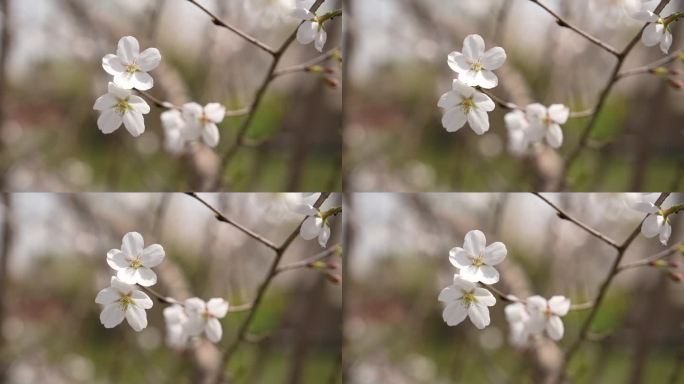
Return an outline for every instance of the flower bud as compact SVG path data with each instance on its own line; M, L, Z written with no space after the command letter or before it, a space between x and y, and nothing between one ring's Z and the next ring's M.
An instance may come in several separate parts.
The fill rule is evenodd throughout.
M668 68L662 67L655 67L657 68L650 69L649 72L655 75L660 76L664 76L669 75L670 72Z
M664 261L666 260L659 259L659 260L650 261L648 264L653 267L662 268L669 267L668 262Z
M334 284L338 285L341 284L342 280L342 278L340 275L332 273L328 272L330 273L326 273L326 276L327 280Z
M339 80L335 78L331 77L326 77L324 81L325 81L326 85L327 85L332 88L339 88L341 85Z
M681 273L676 271L671 271L668 273L668 277L675 282L679 282L677 283L684 281L684 274Z
M314 261L307 264L307 266L308 268L321 270L323 269L327 269L327 265L325 262L321 261Z
M324 72L324 68L320 66L316 65L312 65L314 66L309 66L306 70L307 72L314 73L322 73Z
M327 268L331 270L335 270L338 269L338 264L333 261L329 261L326 265Z
M672 268L679 268L680 264L678 262L674 261L670 261L668 264L669 267Z
M684 89L684 82L678 79L670 78L668 81L668 83L671 87L675 89L680 90Z

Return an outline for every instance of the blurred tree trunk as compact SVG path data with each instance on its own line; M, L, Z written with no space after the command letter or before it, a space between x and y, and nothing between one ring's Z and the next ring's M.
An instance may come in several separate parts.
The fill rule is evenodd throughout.
M14 232L11 202L9 194L4 193L1 195L2 201L1 206L3 213L3 226L0 253L0 383L6 382L7 370L7 362L6 360L8 355L2 330L6 312L6 303L8 284L8 270L10 254L12 245Z
M0 33L0 133L4 132L4 128L6 121L6 105L8 82L8 69L7 69L11 47L12 35L12 22L11 15L10 0L0 0L0 14L2 17L2 29ZM0 188L4 189L5 183L4 181L8 166L4 162L0 164ZM4 144L0 137L0 153L4 153Z

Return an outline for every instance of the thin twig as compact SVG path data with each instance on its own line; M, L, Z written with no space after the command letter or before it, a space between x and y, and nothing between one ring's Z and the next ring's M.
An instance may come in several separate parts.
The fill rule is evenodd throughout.
M592 43L600 47L615 56L619 57L620 53L614 48L608 44L593 36L579 28L571 24L566 20L539 0L529 0L538 5L555 18L557 23L559 26L568 28L572 30Z
M201 198L194 192L190 192L186 194L191 196L211 210L214 214L216 219L221 222L231 225L250 237L256 240L266 246L276 251L279 249L274 243L262 236L234 221L228 218L217 209L207 202Z
M657 68L675 61L684 57L684 49L680 49L664 57L649 64L643 66L620 72L617 77L619 79L632 76L643 74L650 73Z
M648 266L653 262L661 259L666 258L678 252L680 252L684 244L679 243L672 246L665 250L640 260L633 262L624 264L618 267L617 272L621 272L628 269L637 268L641 267Z
M173 109L181 111L183 109L179 106L175 105L172 103L167 101L163 101L152 95L148 92L144 91L136 90L139 94L143 96L152 102L156 107L169 110ZM241 108L243 109L231 110L225 112L225 117L240 117L245 116L249 112L248 108Z
M569 221L573 223L588 233L604 242L609 245L617 249L621 246L605 235L594 229L590 227L581 221L571 216L566 212L558 206L539 193L533 191L533 194L542 200L556 211L559 218L565 220Z
M325 62L329 60L336 55L339 54L339 48L333 48L325 53L305 63L277 70L273 74L274 78L288 74L300 72L308 72L312 67Z
M274 51L271 47L252 36L246 33L234 26L224 21L206 8L200 4L195 0L188 0L189 2L197 7L210 17L212 22L216 25L227 29L233 32L248 42L270 54L274 56L276 55L276 51Z
M309 258L296 262L278 267L275 274L279 274L286 271L298 269L309 268L314 263L323 260L339 253L340 247L339 243Z

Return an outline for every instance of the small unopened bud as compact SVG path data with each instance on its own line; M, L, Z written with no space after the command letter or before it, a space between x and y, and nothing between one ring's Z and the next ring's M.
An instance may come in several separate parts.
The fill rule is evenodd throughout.
M668 78L668 83L671 87L675 89L680 90L684 89L684 82L678 79L670 78L669 80Z
M325 77L325 80L324 80L326 84L327 85L332 88L339 88L341 85L340 81L338 79L331 77Z
M338 264L333 261L329 261L326 265L327 268L331 270L335 270L338 269Z
M678 76L682 74L682 72L678 69L670 69L669 71L670 75L674 76Z
M679 282L677 283L684 281L684 274L675 271L671 271L668 273L668 277L675 282Z
M343 61L343 57L341 51L337 50L333 52L332 57L332 58L340 63L344 62Z
M684 62L684 52L677 52L675 56L677 60L678 60L682 62Z
M653 260L655 261L650 261L649 264L651 266L659 268L664 268L669 266L668 262L667 262L664 260Z
M307 72L314 73L322 73L324 72L324 68L322 66L314 65L313 66L309 66L306 70Z
M326 67L325 69L325 73L331 75L333 75L337 73L336 69L332 67Z
M662 67L655 67L657 68L650 69L649 72L655 75L662 76L670 75L669 74L670 72L668 68Z
M675 261L669 261L668 264L669 267L672 268L679 268L680 265L681 264Z
M321 261L314 261L307 264L307 267L313 269L319 269L319 270L323 269L327 269L327 265L325 262Z
M331 272L327 273L326 272L326 276L327 280L334 284L338 285L341 284L342 280L342 278L340 275L333 273L329 273Z

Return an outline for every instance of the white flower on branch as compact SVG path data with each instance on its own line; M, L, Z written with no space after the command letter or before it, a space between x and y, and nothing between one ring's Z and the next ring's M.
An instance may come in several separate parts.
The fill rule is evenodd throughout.
M303 21L297 32L296 38L299 43L303 45L309 44L313 42L316 49L321 53L327 40L327 33L324 27L324 23L320 21L316 14L312 12L308 9L306 0L298 0L296 8L290 12L292 17Z
M156 284L157 279L156 273L149 268L158 266L163 261L165 254L163 247L158 244L153 244L144 249L144 238L137 232L130 232L123 237L121 250L117 249L110 250L107 255L107 262L111 268L117 271L117 277L123 282L127 284L139 284L146 287Z
M657 14L649 10L643 9L633 14L633 16L636 20L649 23L643 31L641 38L643 44L648 47L658 45L664 54L668 54L670 48L672 44L672 34L667 22Z
M486 236L479 230L471 230L466 234L463 247L455 247L449 251L449 259L452 265L459 269L460 278L470 282L481 282L485 284L493 284L499 281L500 274L493 266L502 262L505 258L507 254L507 250L504 244L500 242L496 242L486 246Z
M244 11L249 15L252 15L257 23L264 28L272 28L286 20L289 11L296 7L296 3L295 0L252 0L243 2Z
M536 141L545 138L548 144L553 148L559 148L563 142L563 133L560 125L565 124L567 121L570 113L569 108L561 104L554 104L547 108L544 105L537 103L526 106L526 115L530 124L529 135L529 140Z
M145 131L145 127L143 114L150 113L150 106L140 97L133 95L131 91L122 88L111 82L108 84L108 93L98 98L95 103L93 109L102 112L97 122L98 127L104 134L109 134L115 131L123 124L130 134L136 137L140 136Z
M476 134L481 135L489 130L489 119L487 113L493 111L495 107L494 102L486 95L458 80L453 80L452 90L442 95L438 102L438 106L446 110L442 118L442 126L449 132L456 132L468 122L471 128Z
M218 319L225 317L229 308L229 303L221 298L213 298L206 302L199 298L193 297L185 301L185 312L188 317L185 327L185 332L190 336L198 336L204 333L208 340L214 343L219 342L222 336L222 326Z
M107 328L113 328L122 322L125 316L128 323L134 330L138 332L147 327L147 319L145 310L152 307L153 303L149 296L140 290L136 290L134 285L125 283L116 277L111 278L111 286L100 291L96 297L95 302L105 306L100 315L100 322Z
M525 304L521 302L516 302L508 305L504 308L506 319L510 327L510 343L515 347L526 347L529 343L531 334L528 325L530 317Z
M180 111L176 109L172 109L162 113L160 117L165 136L165 147L170 153L179 154L184 152L187 142L185 130L187 129L187 124Z
M641 226L641 232L645 237L650 238L658 236L661 243L666 246L670 238L672 229L669 220L669 211L654 204L660 195L657 193L639 195L636 199L628 201L628 204L634 209L640 212L648 214Z
M129 36L124 36L118 43L117 53L105 55L101 63L106 72L114 77L114 83L124 89L137 89L143 91L151 89L154 84L154 79L147 73L158 67L161 61L161 55L158 49L154 48L148 48L141 53L139 43L135 37Z
M529 133L530 125L526 115L524 112L518 109L515 109L503 116L508 133L508 146L510 152L516 155L522 155L526 153L531 142Z
M476 34L471 34L464 39L463 48L463 52L453 52L448 55L448 64L452 70L458 73L458 79L465 84L471 86L479 86L486 89L490 89L498 86L498 78L492 71L501 67L504 63L506 59L506 54L504 49L500 47L495 47L485 51L485 43L481 36Z
M170 347L180 349L184 348L188 345L189 336L185 328L188 321L188 317L183 306L176 304L168 307L163 310L163 314L166 325L166 342Z
M209 147L216 147L219 142L220 136L217 124L219 124L224 120L226 112L226 108L222 105L218 103L210 103L203 107L195 102L184 104L182 108L182 115L187 124L187 128L181 131L185 134L185 139L190 140L197 140L200 136Z
M450 326L454 326L460 324L467 316L478 329L482 329L490 324L489 307L495 305L496 301L495 297L486 289L477 286L476 284L466 280L457 274L454 274L453 284L443 289L439 295L438 300L447 304L443 312L443 320Z
M527 309L530 316L527 327L528 331L535 334L541 333L545 330L549 337L556 341L562 339L564 332L564 326L561 318L567 314L570 308L570 300L563 296L553 296L548 301L540 296L536 295L526 299Z

